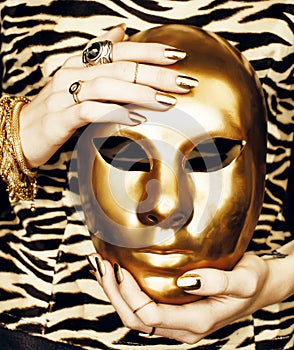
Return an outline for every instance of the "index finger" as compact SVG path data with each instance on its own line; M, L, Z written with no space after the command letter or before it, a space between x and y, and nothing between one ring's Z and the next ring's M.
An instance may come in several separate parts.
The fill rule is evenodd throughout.
M118 42L113 44L113 61L131 61L141 63L146 63L162 65L170 65L176 62L185 58L186 54L185 52L176 48L161 44L155 43L122 42ZM66 67L76 67L74 68L84 67L82 60L82 51L80 55L73 56L68 59L64 65ZM105 64L111 64L110 62ZM100 37L99 40L96 41L100 41Z

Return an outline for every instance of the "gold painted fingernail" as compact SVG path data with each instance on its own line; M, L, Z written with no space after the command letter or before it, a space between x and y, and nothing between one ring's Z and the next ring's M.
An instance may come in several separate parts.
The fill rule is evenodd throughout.
M176 83L177 85L186 89L191 89L197 86L198 86L199 82L198 80L192 77L183 75L178 75L176 78Z
M87 256L86 256L89 263L93 271L95 272L99 271L98 272L101 278L105 275L105 267L103 261L98 257L94 255L89 255Z
M147 121L147 118L135 112L129 112L129 119L137 125L141 124Z
M164 104L164 105L173 106L177 103L177 99L174 96L160 92L156 92L155 97L157 101L158 102Z
M105 275L105 266L102 260L101 258L100 260L100 258L96 256L95 259L97 267L98 272L101 278Z
M113 266L114 274L115 278L118 285L123 281L123 276L120 265L116 263L115 262Z
M171 59L181 60L185 58L186 56L186 52L182 50L174 48L166 48L164 51L164 57Z
M177 286L183 289L187 290L191 290L200 289L201 285L201 279L198 275L192 274L184 274L186 275L180 276L177 280Z

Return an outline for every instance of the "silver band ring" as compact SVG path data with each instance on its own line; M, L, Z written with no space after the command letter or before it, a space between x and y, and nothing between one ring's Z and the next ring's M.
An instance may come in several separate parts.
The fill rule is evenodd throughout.
M91 43L85 48L83 52L82 57L83 64L87 67L99 64L111 63L113 60L112 56L113 50L113 43L109 40L106 40L102 41L96 41L92 43Z
M137 84L135 83L137 83L138 74L138 70L139 64L137 61L135 64L135 70L134 74L133 83Z
M80 101L78 97L78 93L80 92L83 81L81 80L78 81L73 83L72 83L69 88L69 92L73 97L75 103L78 104L80 103Z
M133 314L135 314L140 310L142 309L149 304L153 302L152 298L151 300L150 300L146 302L142 305L138 307L134 310L133 309Z

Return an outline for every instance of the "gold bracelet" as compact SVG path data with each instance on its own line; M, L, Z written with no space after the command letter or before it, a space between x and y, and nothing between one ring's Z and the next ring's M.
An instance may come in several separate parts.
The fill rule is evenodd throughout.
M19 115L24 105L31 101L25 97L11 97L5 96L0 99L0 116L1 120L0 127L0 174L4 182L6 182L9 199L12 204L20 200L34 201L37 191L36 171L32 171L27 167L21 146L19 134ZM34 210L34 203L30 209Z

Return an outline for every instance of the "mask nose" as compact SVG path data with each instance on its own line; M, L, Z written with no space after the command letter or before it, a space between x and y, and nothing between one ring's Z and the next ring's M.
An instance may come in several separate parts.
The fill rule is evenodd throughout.
M188 179L188 174L182 173L166 166L161 166L159 170L152 172L150 178L146 179L145 186L145 191L137 208L137 216L141 223L148 226L153 226L157 225L163 228L168 228L179 229L189 223L193 216L193 200L192 196L193 190Z
M180 213L173 213L169 216L164 216L156 210L152 210L151 212L139 213L138 215L140 219L140 221L146 225L151 226L157 225L158 224L162 224L165 219L166 221L164 224L164 226L176 229L185 226L191 219L192 213L189 217L184 213L178 212Z

